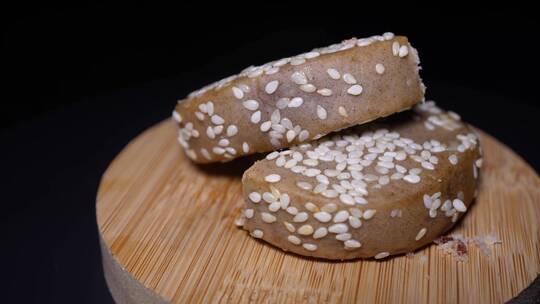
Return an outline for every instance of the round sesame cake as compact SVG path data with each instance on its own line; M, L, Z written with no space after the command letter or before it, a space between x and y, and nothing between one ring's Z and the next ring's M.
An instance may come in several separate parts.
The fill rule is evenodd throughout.
M239 222L253 237L262 239L284 250L303 255L331 259L374 258L379 259L392 255L411 252L429 243L454 225L465 212L475 197L478 174L482 161L478 138L468 125L462 122L456 113L443 111L432 102L425 102L407 111L367 124L347 129L324 137L316 141L299 145L287 150L271 152L246 171L243 177L245 208Z
M172 114L179 126L179 141L188 157L198 163L224 162L245 155L288 147L319 138L326 134L405 110L423 99L424 87L419 76L419 59L416 51L409 43L406 37L385 33L384 35L361 39L354 38L323 48L316 49L300 55L271 62L258 67L249 67L239 74L222 80L190 94L186 99L179 101Z

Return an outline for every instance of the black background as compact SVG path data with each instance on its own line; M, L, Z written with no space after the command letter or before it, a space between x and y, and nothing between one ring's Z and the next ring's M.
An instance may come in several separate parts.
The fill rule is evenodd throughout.
M7 302L66 303L111 303L111 299L103 279L95 219L95 197L100 177L109 163L128 141L149 126L169 116L176 100L201 86L238 72L245 67L288 56L354 36L363 37L390 31L407 36L419 51L423 67L422 76L428 87L427 97L461 114L464 119L492 134L510 146L538 171L540 164L537 125L540 108L538 101L538 75L540 52L537 35L538 19L533 11L526 8L476 12L439 10L413 13L400 11L389 12L390 7L376 9L359 7L335 11L316 6L313 11L286 5L229 5L228 10L209 3L203 8L186 8L155 9L91 5L81 8L21 8L2 11L1 64L0 168L2 252L2 288L6 288Z

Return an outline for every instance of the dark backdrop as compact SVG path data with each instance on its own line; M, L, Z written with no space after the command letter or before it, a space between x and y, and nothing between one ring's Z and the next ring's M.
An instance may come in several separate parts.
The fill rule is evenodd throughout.
M537 95L540 50L537 36L538 20L533 10L513 9L476 13L465 10L450 12L443 10L415 13L397 11L389 12L391 6L375 9L358 6L338 11L328 10L317 3L316 12L284 5L270 6L254 2L243 8L253 8L252 12L243 11L234 3L226 10L208 3L205 8L135 9L130 7L114 8L105 5L57 9L29 7L2 11L0 21L2 25L0 71L1 75L0 164L2 255L5 266L1 275L8 299L18 302L93 303L111 303L102 275L95 222L95 196L100 177L111 160L129 140L146 128L169 115L176 101L191 91L249 66L288 56L354 36L362 37L389 31L407 35L420 52L428 99L435 99L443 106L457 111L468 121L496 136L515 150L538 170L540 162L536 128L540 108ZM207 14L208 9L222 14Z

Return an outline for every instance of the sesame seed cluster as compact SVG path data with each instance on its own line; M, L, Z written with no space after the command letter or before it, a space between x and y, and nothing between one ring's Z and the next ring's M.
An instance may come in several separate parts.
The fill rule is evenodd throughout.
M476 193L475 186L482 160L479 150L478 138L454 112L445 112L430 101L418 105L411 111L394 115L399 121L391 121L386 125L378 122L332 134L313 142L299 145L288 150L272 152L245 173L244 182L247 199L243 214L239 221L254 237L266 239L264 233L273 233L267 240L280 247L300 254L335 259L339 258L370 257L381 259L393 254L404 253L403 246L411 251L436 237L459 219ZM398 227L400 238L383 246L374 237L385 230L384 237L390 238L388 226ZM284 240L276 241L276 234ZM408 223L400 229L399 223Z
M418 74L420 68L416 50L403 38L397 38L391 32L382 35L361 39L355 38L295 56L278 60L256 67L250 67L238 74L216 82L192 93L185 100L181 100L171 116L179 125L178 140L188 157L196 162L205 163L230 160L248 154L273 150L315 140L330 132L406 109L422 99L424 88ZM381 100L379 104L388 105L379 111L368 111L371 103L385 94L393 101L388 102ZM391 89L399 92L404 91L402 100L396 99ZM393 82L400 84L389 88Z

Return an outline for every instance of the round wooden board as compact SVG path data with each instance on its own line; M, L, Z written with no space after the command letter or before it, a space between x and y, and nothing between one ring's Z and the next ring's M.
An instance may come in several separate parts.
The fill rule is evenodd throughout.
M485 133L479 132L485 155L478 198L466 216L453 231L469 237L494 233L502 239L502 244L493 246L491 258L471 246L468 262L458 262L431 246L419 250L413 258L402 256L381 261L363 260L336 262L305 258L291 254L252 238L244 231L235 227L234 221L243 206L240 177L249 164L246 160L208 166L196 166L184 157L175 139L177 132L172 121L167 120L146 131L130 143L115 159L103 176L97 198L97 220L101 238L104 268L108 285L117 303L218 302L318 302L369 303L378 302L439 303L443 302L496 303L509 300L530 284L540 272L540 179L524 161L505 146Z

